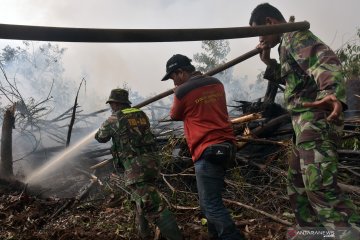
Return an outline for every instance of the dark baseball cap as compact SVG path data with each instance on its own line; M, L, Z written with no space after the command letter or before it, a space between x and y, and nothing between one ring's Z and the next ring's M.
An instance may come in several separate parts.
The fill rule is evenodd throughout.
M166 73L164 77L163 77L161 81L164 81L169 79L171 73L172 73L178 69L185 66L190 66L192 60L185 56L180 54L175 54L167 61L166 66Z

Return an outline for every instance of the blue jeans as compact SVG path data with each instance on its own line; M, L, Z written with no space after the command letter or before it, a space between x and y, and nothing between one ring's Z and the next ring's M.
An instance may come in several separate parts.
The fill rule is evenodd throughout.
M206 149L201 157L194 163L200 206L208 221L208 230L209 234L220 239L234 240L243 239L236 227L229 213L225 207L222 200L222 192L224 189L225 168L220 164L215 164L204 159L204 155L206 154Z

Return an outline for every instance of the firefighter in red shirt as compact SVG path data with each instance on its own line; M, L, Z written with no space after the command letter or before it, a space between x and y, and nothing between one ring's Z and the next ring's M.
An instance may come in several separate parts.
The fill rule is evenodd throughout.
M210 236L219 239L243 239L223 203L221 193L224 188L224 181L226 165L235 156L235 136L228 116L225 93L223 84L216 78L204 75L200 72L196 71L189 58L180 54L175 54L167 61L166 68L166 74L162 79L162 81L170 79L174 80L175 90L174 102L172 106L170 115L173 120L183 121L186 140L195 166L195 170L200 206L208 221L208 231Z

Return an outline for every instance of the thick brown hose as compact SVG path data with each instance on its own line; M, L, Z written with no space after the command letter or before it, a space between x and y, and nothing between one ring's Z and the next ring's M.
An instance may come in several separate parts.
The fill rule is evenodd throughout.
M267 26L245 27L197 29L106 29L84 28L69 28L57 27L35 26L0 24L0 39L30 40L39 41L79 42L162 42L185 41L217 40L222 39L228 39L252 37L277 33L281 33L302 30L306 30L310 28L309 22L304 21L302 22L278 24L273 26Z

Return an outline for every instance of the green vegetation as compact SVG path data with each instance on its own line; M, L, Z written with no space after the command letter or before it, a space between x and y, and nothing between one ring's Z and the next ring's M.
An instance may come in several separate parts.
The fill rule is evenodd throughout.
M347 42L339 49L336 52L343 66L343 71L346 78L347 79L349 79L354 76L360 76L360 28L359 28L355 37Z

